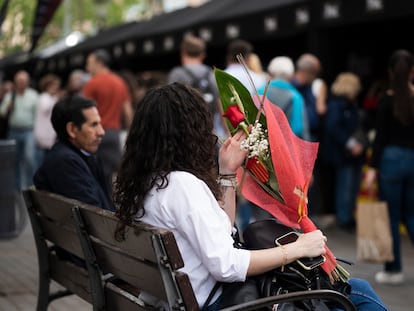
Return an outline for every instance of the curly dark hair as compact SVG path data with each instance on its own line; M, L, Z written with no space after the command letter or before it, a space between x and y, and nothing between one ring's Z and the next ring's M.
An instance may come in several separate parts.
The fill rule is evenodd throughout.
M212 132L213 124L208 105L197 90L179 83L174 83L150 89L146 94L138 106L126 141L124 153L115 183L113 198L117 210L116 214L119 220L115 236L119 241L125 239L126 226L131 224L134 218L140 218L145 214L144 201L147 194L154 187L160 189L168 187L168 174L173 171L186 171L204 181L211 190L217 200L221 199L221 191L216 181L217 175L215 156L215 149L217 138Z

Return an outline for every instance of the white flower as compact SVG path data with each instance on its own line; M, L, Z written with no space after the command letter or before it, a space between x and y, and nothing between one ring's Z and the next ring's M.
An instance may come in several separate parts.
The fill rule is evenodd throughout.
M252 129L250 134L247 138L242 141L240 145L242 150L248 151L248 157L251 158L257 157L258 159L265 160L269 158L269 145L267 137L267 130L263 130L261 123L256 122Z

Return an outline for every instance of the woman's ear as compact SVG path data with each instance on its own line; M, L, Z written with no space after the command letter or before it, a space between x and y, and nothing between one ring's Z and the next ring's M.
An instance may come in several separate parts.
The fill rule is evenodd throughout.
M74 123L72 122L68 122L66 125L66 130L68 135L70 139L75 139L76 137L76 135L78 130Z

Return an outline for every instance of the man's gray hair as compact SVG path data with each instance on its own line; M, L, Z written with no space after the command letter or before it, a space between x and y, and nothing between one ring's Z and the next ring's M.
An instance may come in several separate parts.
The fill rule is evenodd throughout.
M276 78L284 80L290 80L294 73L294 66L293 62L290 57L284 56L280 56L273 58L269 64L267 69L269 74L274 78Z

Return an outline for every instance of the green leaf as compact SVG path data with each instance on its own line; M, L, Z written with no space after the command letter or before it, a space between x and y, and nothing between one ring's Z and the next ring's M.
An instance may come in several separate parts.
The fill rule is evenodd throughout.
M281 193L281 191L276 177L274 173L270 173L268 183L274 194L275 194L275 198L280 202L284 204L285 202Z
M254 124L257 116L258 110L254 103L251 95L247 88L235 77L218 68L214 68L214 72L216 81L220 96L221 102L223 109L225 113L228 107L235 104L232 100L233 96L234 97L230 87L232 85L238 94L240 98L244 108L245 112L245 117L248 124ZM266 126L266 122L265 118L262 113L259 119L260 123ZM235 130L229 122L227 122L229 130L232 132Z

